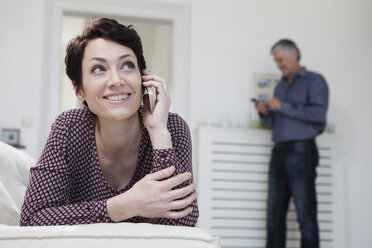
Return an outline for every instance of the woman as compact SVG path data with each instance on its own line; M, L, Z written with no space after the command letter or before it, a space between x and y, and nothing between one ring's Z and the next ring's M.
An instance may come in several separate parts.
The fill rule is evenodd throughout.
M36 166L32 168L23 206L20 225L65 225L107 222L145 222L159 224L195 226L198 216L196 200L195 185L192 181L191 142L188 126L182 118L175 114L169 112L171 100L164 80L145 71L146 67L140 38L132 26L125 26L112 19L103 18L92 22L85 29L82 35L71 40L67 48L65 60L67 74L72 81L77 97L84 103L84 107L66 111L59 115L53 124L46 144ZM157 92L157 101L152 114L147 107L141 107L143 87L154 86Z

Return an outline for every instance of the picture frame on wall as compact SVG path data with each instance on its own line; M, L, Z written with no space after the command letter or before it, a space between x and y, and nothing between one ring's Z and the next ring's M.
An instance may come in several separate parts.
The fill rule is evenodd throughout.
M253 78L253 79L251 98L257 99L259 101L263 101L268 99L273 98L275 88L280 81L282 76L280 74L268 73L254 73ZM251 118L251 125L249 125L253 128L261 129L265 129L264 125L263 125L255 108L254 109L254 104L250 103L251 107L251 112L250 110L251 115L250 120Z
M18 129L13 129L3 128L1 131L1 140L6 143L13 146L20 146L20 130Z
M265 73L255 73L254 75L253 88L253 97L259 100L265 100L273 97L275 87L279 82L281 78L281 75L277 74Z

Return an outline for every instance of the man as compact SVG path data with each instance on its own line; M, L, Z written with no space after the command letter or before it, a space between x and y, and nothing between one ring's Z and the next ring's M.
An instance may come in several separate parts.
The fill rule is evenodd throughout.
M263 123L273 130L273 139L275 145L272 151L269 170L269 183L267 213L267 248L285 248L286 236L286 217L290 197L293 197L301 232L301 248L319 248L319 231L317 221L317 206L315 180L316 176L316 168L319 158L315 137L324 131L326 123L326 114L328 106L328 88L325 79L318 73L307 71L305 67L300 67L300 52L295 43L289 40L283 39L273 45L271 52L278 67L282 73L282 78L275 89L274 98L263 101L255 102L255 107L259 113Z

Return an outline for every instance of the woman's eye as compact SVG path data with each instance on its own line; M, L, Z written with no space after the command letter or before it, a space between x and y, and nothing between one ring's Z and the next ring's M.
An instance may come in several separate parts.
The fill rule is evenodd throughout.
M122 69L128 70L129 69L134 69L135 67L135 65L131 62L126 62L122 65Z
M105 71L105 68L101 66L96 66L92 68L92 72L95 73L97 73Z

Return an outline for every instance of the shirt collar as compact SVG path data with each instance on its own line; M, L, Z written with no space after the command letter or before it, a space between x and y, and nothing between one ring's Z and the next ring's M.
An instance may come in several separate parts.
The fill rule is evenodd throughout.
M293 83L297 77L304 77L307 73L308 72L306 68L307 67L300 67L302 68L298 71L296 73L293 78ZM282 77L282 81L285 82L287 82L287 77Z
M294 75L297 76L304 77L307 73L306 67L301 67L301 69Z

